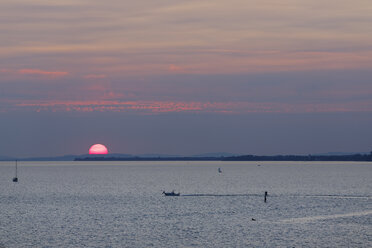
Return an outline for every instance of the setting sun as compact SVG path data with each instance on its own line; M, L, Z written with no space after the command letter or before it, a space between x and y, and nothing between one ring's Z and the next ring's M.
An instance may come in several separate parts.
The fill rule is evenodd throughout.
M108 154L108 150L105 145L99 144L94 144L96 145L92 145L89 150L89 154Z

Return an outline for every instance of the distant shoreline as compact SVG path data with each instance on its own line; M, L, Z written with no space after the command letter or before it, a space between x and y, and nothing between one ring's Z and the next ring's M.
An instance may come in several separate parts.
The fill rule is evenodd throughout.
M355 162L359 161L364 162L372 162L372 154L354 154L352 155L287 155L267 156L247 155L227 157L110 157L106 156L98 157L97 156L93 157L75 158L74 161L304 161L302 162L311 161L334 161Z

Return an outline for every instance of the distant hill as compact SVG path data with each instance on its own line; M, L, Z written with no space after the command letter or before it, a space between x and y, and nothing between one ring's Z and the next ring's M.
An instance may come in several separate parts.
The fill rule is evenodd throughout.
M7 156L0 156L0 161L12 161L17 160L15 158Z
M144 158L153 157L162 157L160 158L167 157L182 157L181 155L177 155L161 154L141 154L139 155L135 155L135 157L140 157Z
M241 154L237 154L222 152L218 152L214 153L206 153L189 156L192 157L229 157L238 156Z
M81 155L65 155L61 156L45 157L34 157L18 158L6 156L0 156L0 161L12 161L16 160L23 161L73 161L77 158L94 157L111 157L126 158L135 157L134 155L128 154L117 154L99 155L95 155L83 154Z
M311 155L320 156L340 156L347 155L362 154L370 154L367 152L358 152L360 153L356 152L327 152L329 153L325 153L313 154Z

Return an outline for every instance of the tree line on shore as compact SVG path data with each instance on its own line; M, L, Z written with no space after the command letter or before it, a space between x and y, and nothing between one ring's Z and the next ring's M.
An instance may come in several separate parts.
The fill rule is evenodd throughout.
M75 158L75 161L372 161L372 152L369 154L362 154L340 155L276 155L268 156L250 155L246 155L226 157L220 156L222 157L123 157L110 157L106 156L98 157L97 156L93 157Z

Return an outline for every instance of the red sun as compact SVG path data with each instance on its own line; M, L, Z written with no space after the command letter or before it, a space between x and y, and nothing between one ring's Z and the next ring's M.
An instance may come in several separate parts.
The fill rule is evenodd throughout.
M91 146L89 150L89 154L108 154L108 150L104 145L100 144L95 144Z

